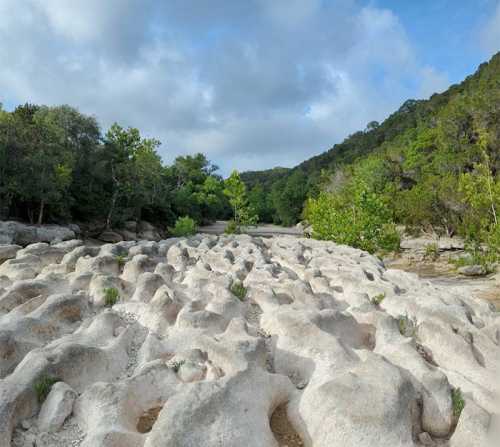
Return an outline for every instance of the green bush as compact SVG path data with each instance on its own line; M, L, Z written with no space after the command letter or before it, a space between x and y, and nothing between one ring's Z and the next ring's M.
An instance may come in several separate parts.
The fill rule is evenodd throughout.
M372 298L371 301L374 305L379 306L382 302L385 299L386 295L385 293L380 293Z
M455 388L451 390L452 396L452 400L453 414L455 418L459 418L465 406L465 401L462 395L461 389L459 388Z
M120 297L119 292L116 288L112 287L111 287L109 288L104 289L104 300L105 306L110 307L111 307L117 303Z
M439 256L439 248L437 244L436 243L432 243L425 246L425 250L424 257L426 259L432 260L436 260Z
M224 229L225 234L238 234L240 233L240 229L236 222L234 220L230 220L227 224L225 230Z
M391 219L390 213L381 196L360 187L357 191L347 191L342 194L322 193L315 199L309 199L306 205L305 217L312 226L312 236L317 239L326 240L331 240L337 243L357 247L372 253L380 249L393 251L399 249L400 237Z
M51 390L52 386L56 383L60 381L60 379L53 377L48 376L44 375L39 380L35 382L34 387L35 392L37 396L38 401L40 404L44 402Z
M118 263L119 268L123 268L127 260L126 256L122 255L116 255L115 258Z
M197 226L195 220L187 216L184 217L179 217L176 222L174 227L169 229L171 234L176 237L185 237L190 236L196 234L197 230Z
M236 282L232 284L231 288L231 292L238 298L242 301L245 299L247 293L247 289L245 288L241 282Z

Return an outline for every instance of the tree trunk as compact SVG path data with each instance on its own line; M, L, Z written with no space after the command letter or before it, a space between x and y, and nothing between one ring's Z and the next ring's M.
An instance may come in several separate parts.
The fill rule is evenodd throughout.
M113 214L117 198L117 191L114 191L113 194L109 211L107 216L106 223L106 229L111 229L112 216Z
M38 222L37 220L38 225L41 225L43 221L43 216L44 212L45 202L43 198L40 203L40 205L38 217Z

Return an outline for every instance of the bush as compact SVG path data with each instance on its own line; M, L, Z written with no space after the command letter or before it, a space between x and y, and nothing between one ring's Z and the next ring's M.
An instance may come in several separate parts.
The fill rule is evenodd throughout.
M197 226L195 220L187 216L184 217L179 217L176 222L174 227L169 229L171 234L176 237L185 237L190 236L196 234L197 230Z
M453 414L457 420L460 416L465 406L465 401L462 395L461 389L459 388L455 388L451 390L452 396L452 400Z
M385 298L386 297L385 293L382 293L375 296L371 299L371 301L375 306L379 306Z
M52 386L56 383L60 381L59 379L53 377L47 376L42 376L34 385L34 389L37 396L38 401L40 404L44 402L51 390Z
M351 194L342 194L322 193L315 199L309 199L306 205L305 216L312 226L312 236L317 239L326 240L331 240L337 243L357 247L372 253L380 249L393 251L399 249L400 237L391 219L389 211L381 197L376 194L362 189Z
M439 248L437 244L436 243L432 243L425 246L425 250L424 257L426 259L432 260L436 260L439 256Z
M247 293L247 289L245 288L241 282L236 282L232 284L231 288L231 292L238 298L242 301L244 300Z
M111 287L112 288L108 288L104 289L104 298L105 306L110 307L111 307L117 303L120 297L119 295L119 291L115 288Z
M236 222L234 220L230 220L227 224L225 230L224 229L225 234L238 234L240 233L240 229Z

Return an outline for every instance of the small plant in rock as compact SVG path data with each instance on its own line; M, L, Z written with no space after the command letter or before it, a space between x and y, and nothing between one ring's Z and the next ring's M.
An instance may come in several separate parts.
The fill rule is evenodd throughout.
M460 416L465 406L465 401L464 399L460 388L455 388L451 390L452 404L453 410L453 414L457 420Z
M433 261L437 260L439 257L439 248L437 244L435 243L430 243L425 246L424 259L430 260Z
M245 288L241 282L236 282L232 284L231 288L231 292L238 298L242 301L245 299L247 293L247 289Z
M179 373L178 372L183 364L185 363L185 360L181 360L177 361L172 361L169 365L169 366L175 373Z
M375 306L379 306L382 302L385 299L386 295L385 293L380 293L372 298L371 301Z
M117 262L120 269L123 268L127 260L126 256L122 255L116 255L115 258Z
M225 230L224 229L225 234L239 234L240 232L240 230L237 224L234 220L230 220L227 224Z
M173 228L169 228L169 232L176 237L185 237L194 235L197 231L197 226L195 220L188 216L179 217L176 222Z
M116 288L112 287L111 287L109 288L104 289L104 300L105 306L110 307L111 307L117 303L120 297L119 292Z
M34 385L34 389L37 396L38 401L40 404L44 402L51 390L54 384L60 381L58 378L47 376L42 376Z
M399 317L398 322L399 330L401 334L402 335L406 337L412 337L415 335L417 324L415 319L412 319L407 315Z

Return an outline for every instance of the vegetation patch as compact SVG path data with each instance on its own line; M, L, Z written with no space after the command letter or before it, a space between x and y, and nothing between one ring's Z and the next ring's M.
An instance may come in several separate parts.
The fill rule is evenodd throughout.
M231 289L232 294L242 301L245 299L247 293L247 289L245 288L241 282L235 282L231 285Z
M417 324L416 320L411 318L407 315L399 317L398 322L399 331L403 336L408 337L414 337L416 333L417 325Z
M60 381L60 379L54 377L43 375L39 380L35 382L34 387L35 392L37 396L38 401L40 404L44 402L51 390L54 384Z
M386 295L385 293L380 293L372 298L371 301L374 305L379 306L382 302L385 299Z
M169 232L176 237L187 237L196 234L197 230L197 226L195 220L188 216L184 216L177 219L175 224L173 228L169 228Z
M112 287L104 289L104 302L105 306L110 307L114 306L118 301L119 301L120 297L118 289L114 288L115 287Z
M451 390L452 400L453 413L454 417L458 419L460 416L465 406L465 401L464 399L460 388L455 388Z
M437 243L430 243L425 246L424 259L428 260L433 261L437 260L439 257L439 248Z

